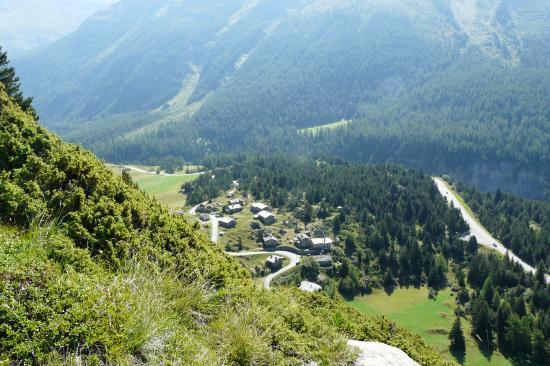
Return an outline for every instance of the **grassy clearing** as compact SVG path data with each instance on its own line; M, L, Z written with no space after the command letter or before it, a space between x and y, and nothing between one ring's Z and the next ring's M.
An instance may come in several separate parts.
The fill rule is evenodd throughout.
M448 349L448 334L451 328L454 317L455 300L449 289L440 292L436 300L429 300L428 295L428 290L424 288L417 289L413 288L405 289L397 289L390 297L383 291L376 292L372 295L358 298L349 303L352 307L356 308L369 315L382 315L402 326L422 336L426 342L434 348L447 359L456 361ZM495 366L507 366L512 364L499 353L495 352L489 360L479 350L474 340L470 335L470 321L463 321L464 331L467 342L466 360L463 365L480 366L486 365Z
M351 120L347 120L343 119L339 121L331 123L303 129L300 129L299 132L316 134L325 129L334 129L336 128L348 126L351 122Z
M180 193L182 184L197 179L200 174L186 174L170 176L156 175L129 170L129 172L132 179L143 191L154 196L160 203L172 209L180 208L185 205L185 196ZM118 166L110 165L109 168L117 174L122 174L122 169ZM136 167L147 171L154 172L157 167L137 166Z

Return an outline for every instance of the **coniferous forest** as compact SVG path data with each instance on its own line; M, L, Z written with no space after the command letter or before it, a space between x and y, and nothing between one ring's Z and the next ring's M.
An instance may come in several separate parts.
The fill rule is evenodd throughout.
M295 217L308 224L316 217L325 221L325 231L339 238L339 243L332 251L333 261L340 264L324 271L332 279L327 291L349 298L370 292L381 287L390 293L399 286L427 286L436 291L452 284L458 306L455 315L467 317L472 323L472 335L479 339L479 348L489 353L496 349L513 358L527 357L536 364L544 364L550 356L548 349L550 338L550 293L543 275L547 267L541 262L537 276L527 275L521 266L480 248L475 238L465 241L459 238L469 229L457 210L448 206L429 177L419 172L392 165L366 165L339 161L327 162L279 155L274 157L246 157L214 159L209 162L214 166L228 165L184 186L192 203L198 203L216 197L231 187L233 181L238 180L240 190L250 193L254 199L268 201L272 207L292 212ZM518 209L516 216L509 216L511 220L539 220L544 227L546 203L530 201L498 193L496 197L470 189L467 201L473 197L485 197L484 210L491 208L505 218L507 214L500 201ZM532 242L522 248L522 253L536 257L548 249L548 235L535 231ZM300 274L289 282L316 277L320 270L315 262L304 260ZM519 221L511 227L519 226L526 221Z

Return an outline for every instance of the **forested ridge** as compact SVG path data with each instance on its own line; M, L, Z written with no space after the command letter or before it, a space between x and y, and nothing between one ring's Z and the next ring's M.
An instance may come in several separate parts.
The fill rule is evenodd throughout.
M104 131L101 127L73 133L72 137L112 161L143 162L161 162L167 166L188 161L200 161L210 154L234 152L261 153L281 152L318 157L338 156L348 160L372 162L396 162L437 174L449 173L459 179L475 184L483 190L512 189L510 182L520 180L524 195L541 198L548 194L550 155L546 141L550 140L550 132L547 127L550 117L545 101L550 99L550 80L546 71L518 72L511 68L495 70L494 66L487 65L475 71L458 70L435 76L421 87L402 96L382 98L363 104L355 119L345 127L322 130L316 134L300 133L296 123L286 127L273 122L279 118L266 116L266 107L260 104L250 106L256 116L253 123L242 123L241 110L233 114L232 98L224 101L225 107L214 110L207 106L196 116L196 122L190 121L184 126L177 123L169 125L155 133L129 138L119 138L112 132L113 124ZM296 115L307 114L307 109L295 110ZM135 121L146 121L147 117Z
M467 242L459 239L468 229L457 209L448 206L429 177L421 173L390 165L368 165L334 161L328 162L280 155L263 157L242 156L234 158L213 158L210 163L214 166L227 166L184 186L191 202L201 202L217 196L231 187L234 180L239 181L239 190L292 214L306 224L313 223L315 233L330 234L339 239L331 254L335 264L323 269L309 258L304 258L300 272L286 279L290 283L297 283L302 279L317 280L320 273L331 278L324 290L333 295L339 293L349 298L383 287L389 294L398 286L429 286L433 292L452 284L458 306L455 314L472 322L472 335L479 340L479 347L489 353L497 348L508 357L524 361L528 359L537 364L544 364L550 356L550 295L543 274L546 268L542 262L535 277L526 273L522 267L489 251L480 249L475 238ZM505 207L519 216L512 216L512 220L521 220L510 228L538 218L545 226L545 205L498 193L499 211ZM548 235L527 237L525 244L516 252L536 256L546 252ZM494 200L491 195L472 190L471 194L484 204L481 208L487 211ZM510 214L503 210L496 217ZM514 212L513 202L520 203Z
M467 3L453 0L338 1L308 0L299 3L287 0L248 2L243 0L187 1L164 0L155 2L126 0L106 13L90 19L75 33L51 46L19 61L27 89L35 92L44 122L71 140L84 145L109 161L173 165L188 161L199 162L208 154L243 152L288 152L313 156L334 156L366 162L397 162L434 174L448 173L485 191L494 191L498 188L533 198L548 198L549 157L548 142L550 83L547 40L550 34L545 0L518 1L514 0ZM314 140L296 130L343 120L355 120L347 127Z
M257 288L237 263L227 257L192 225L181 218L170 215L168 211L136 188L127 175L116 177L94 156L80 147L63 143L59 138L39 126L32 112L23 111L24 101L18 99L18 87L7 93L3 81L0 88L0 274L0 363L12 364L55 365L75 362L124 365L141 364L274 365L301 365L312 360L329 365L343 365L352 363L355 355L346 346L346 339L377 340L399 347L423 365L449 365L418 337L381 318L369 318L322 294L308 295L290 288L270 292ZM8 82L17 82L12 74Z

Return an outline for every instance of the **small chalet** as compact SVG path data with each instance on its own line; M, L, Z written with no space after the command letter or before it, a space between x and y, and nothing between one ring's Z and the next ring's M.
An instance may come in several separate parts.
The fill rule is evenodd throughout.
M265 225L269 225L274 224L277 220L275 215L268 211L262 211L257 214L259 220Z
M318 252L326 252L331 250L332 249L333 241L331 238L313 238L311 247L313 251Z
M251 206L251 211L256 214L262 211L265 211L269 210L269 207L263 203L257 202L258 203L253 203Z
M229 202L230 205L239 205L244 206L244 202L243 199L237 198L233 199L232 198Z
M203 203L199 205L196 210L199 213L211 213L215 211L217 209L215 204L211 203Z
M280 256L274 255L272 255L267 258L266 263L265 263L267 267L273 271L276 270L280 269L282 266L284 258Z
M279 245L279 242L277 238L276 238L272 235L267 235L263 237L263 244L265 248L273 248Z
M240 204L230 204L224 208L224 212L225 212L228 214L234 214L243 211L243 206Z
M320 267L328 267L332 266L333 260L332 262L332 257L329 255L320 255L318 256L314 256L313 259L318 263Z
M301 249L306 249L311 247L312 243L312 242L309 236L304 233L300 233L299 235L298 233L294 239L294 242L295 246Z
M220 226L227 229L233 228L236 226L237 222L234 218L228 217L223 217L218 220L219 226Z

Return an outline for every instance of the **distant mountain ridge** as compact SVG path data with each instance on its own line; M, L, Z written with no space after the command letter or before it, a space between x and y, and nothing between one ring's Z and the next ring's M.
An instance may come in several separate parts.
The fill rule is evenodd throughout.
M285 141L295 140L296 129L348 119L360 121L361 132L376 127L373 144L381 144L377 135L389 133L396 144L394 150L372 147L379 152L361 151L354 159L402 162L437 173L463 173L465 181L474 182L475 169L490 169L487 190L500 186L517 193L541 198L549 182L547 164L550 154L544 143L549 133L547 108L550 49L550 6L543 0L528 1L510 0L463 1L455 0L392 1L372 0L285 0L163 1L123 0L108 11L94 15L74 33L40 52L16 62L28 93L36 96L36 105L45 124L73 140L85 144L107 159L130 161L170 158L192 160L213 153L252 150L292 150ZM414 143L420 149L439 134L438 148L445 157L437 164L417 155L410 146ZM463 147L472 164L457 169L452 161ZM516 141L513 131L522 123L530 126L521 141ZM413 142L402 136L405 125L420 136ZM521 95L508 87L510 83L527 85ZM522 176L535 176L529 187L520 182ZM504 179L502 169L513 171ZM464 146L452 147L458 139ZM334 140L325 144L339 146ZM338 147L329 154L339 154Z
M80 23L97 11L107 7L117 0L47 0L0 0L0 40L5 48L13 55L18 54L39 47L45 46L75 30Z
M238 0L202 2L195 0L182 1L166 0L159 1L125 0L91 17L74 33L41 52L19 61L24 80L36 75L41 66L60 66L38 80L25 83L31 94L37 93L37 101L44 117L93 117L98 115L150 110L160 107L177 95L187 77L194 72L193 66L200 70L200 79L187 101L192 103L215 91L225 82L240 78L238 72L246 65L260 60L266 48L281 47L283 40L290 41L289 47L304 50L298 42L305 40L327 42L331 40L320 26L325 24L335 40L348 41L339 47L359 46L351 37L355 32L359 36L372 31L378 37L389 31L399 32L398 27L392 27L392 19L402 22L407 31L439 45L438 55L421 55L427 58L436 56L445 63L449 56L440 53L464 52L473 47L483 55L505 63L517 64L533 53L528 41L548 34L549 8L541 1L524 2L512 0L485 1L485 7L474 1L443 0L417 1L402 0L389 3L379 0L357 1L331 1L309 0L297 1ZM345 17L349 29L331 30L330 26L338 23L338 17ZM60 82L51 93L40 92L44 88L51 89L50 81ZM368 56L363 48L357 57ZM339 44L325 43L328 49ZM408 45L415 50L420 50L418 45ZM427 61L432 67L437 59ZM345 55L351 62L354 54ZM98 95L99 89L104 89L103 95Z

